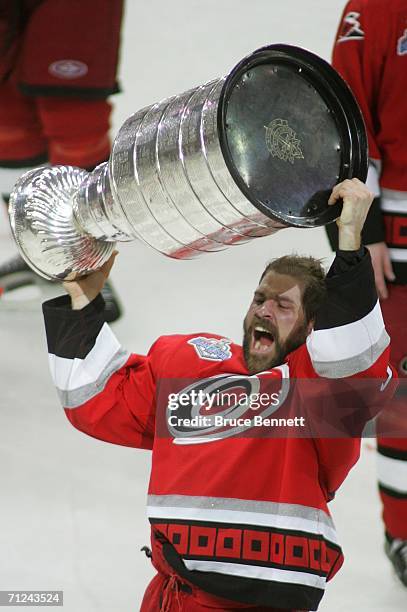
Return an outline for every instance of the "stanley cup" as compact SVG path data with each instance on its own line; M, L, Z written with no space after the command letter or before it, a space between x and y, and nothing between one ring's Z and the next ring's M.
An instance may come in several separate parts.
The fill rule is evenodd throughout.
M13 234L22 255L31 268L47 279L72 279L97 269L108 259L117 242L139 239L165 255L183 260L273 233L286 226L311 227L332 222L339 214L341 205L327 206L330 190L337 182L355 176L365 181L367 169L366 133L360 111L349 89L329 64L308 51L287 45L272 45L260 49L245 58L226 76L140 110L126 120L115 139L109 161L100 165L91 173L69 166L42 167L24 174L16 184L10 198L10 217Z

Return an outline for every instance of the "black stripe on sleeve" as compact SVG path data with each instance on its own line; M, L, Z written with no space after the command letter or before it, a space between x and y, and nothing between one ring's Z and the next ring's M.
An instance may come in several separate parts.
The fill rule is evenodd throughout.
M391 489L380 484L379 485L379 491L384 494L388 496L396 499L407 500L407 493L397 491L393 489Z
M72 310L70 296L62 296L48 301L43 304L43 312L49 353L65 358L71 359L76 358L84 359L94 346L98 335L104 323L104 300L100 293L93 301L81 310Z
M343 263L338 261L341 255L337 255L326 278L327 296L317 315L314 330L327 329L337 327L358 321L367 315L375 307L378 298L375 286L374 275L370 255L367 249L365 249L361 259L355 258L353 263L347 266L343 272L336 273Z
M403 461L407 461L407 450L402 450L386 447L378 444L377 451L380 455L390 458Z

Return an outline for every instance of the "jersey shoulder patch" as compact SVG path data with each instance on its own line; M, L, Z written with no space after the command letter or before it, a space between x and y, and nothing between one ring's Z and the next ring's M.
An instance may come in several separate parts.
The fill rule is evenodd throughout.
M211 361L223 361L232 357L232 353L230 345L232 341L224 338L220 339L203 337L202 335L188 340L187 343L193 346L199 358Z
M337 43L341 43L352 40L361 40L365 38L365 34L362 28L360 20L361 14L355 11L352 11L345 14L343 18L342 24L338 36Z

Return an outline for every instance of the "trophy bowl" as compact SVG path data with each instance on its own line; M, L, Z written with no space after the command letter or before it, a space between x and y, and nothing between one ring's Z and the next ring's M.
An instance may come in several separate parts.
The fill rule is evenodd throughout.
M314 54L298 47L280 44L261 48L242 59L228 75L139 110L127 119L116 136L108 162L101 164L91 173L69 166L39 168L22 175L11 193L9 212L13 235L24 259L33 270L47 279L73 279L97 269L109 258L117 241L140 240L163 254L176 259L189 259L274 233L285 227L314 227L332 222L340 215L341 203L328 207L328 199L334 185L347 178L366 179L368 161L366 132L361 112L348 86L329 64Z

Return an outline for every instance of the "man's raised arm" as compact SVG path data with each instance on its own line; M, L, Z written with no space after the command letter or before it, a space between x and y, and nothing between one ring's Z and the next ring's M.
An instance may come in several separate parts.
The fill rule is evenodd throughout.
M320 376L331 378L342 378L356 375L383 378L387 377L389 337L385 329L375 286L373 269L368 251L361 244L361 233L373 196L362 182L357 179L343 181L334 187L329 201L332 205L339 199L343 199L343 207L341 215L337 222L339 234L339 249L326 278L327 288L327 298L317 315L313 331L307 339L307 346L314 370Z
M100 292L108 276L116 254L115 253L101 269L80 280L63 283L70 296L63 296L44 303L43 307L51 373L62 405L69 420L75 427L91 436L113 443L141 448L151 448L154 434L155 408L155 383L152 367L151 350L148 356L133 355L123 350L109 326L105 323L103 314L104 302Z

